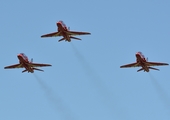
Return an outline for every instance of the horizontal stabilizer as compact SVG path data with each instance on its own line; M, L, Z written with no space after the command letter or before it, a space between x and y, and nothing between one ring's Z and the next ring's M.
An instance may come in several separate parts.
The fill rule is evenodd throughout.
M37 68L33 68L34 70L43 71L43 70Z
M43 70L36 68L31 68L34 70L43 71ZM26 69L21 72L23 73L27 71L30 72ZM34 72L34 71L33 70L33 72Z
M26 69L21 72L23 73L27 71L29 72L27 73L31 72ZM31 71L32 74L34 71Z
M75 38L77 37L70 36L70 38L78 40L82 40L79 38Z
M28 71L26 69L22 71L22 73Z
M58 42L65 40L64 36L63 39L62 37L59 41L58 39Z
M154 70L158 70L159 72L159 69L151 67L147 67L150 69ZM137 71L138 72L143 70L146 71L142 68Z
M149 67L149 69L158 70L159 72L159 69L151 67Z
M136 71L138 72L143 70L143 68L142 68L138 70Z

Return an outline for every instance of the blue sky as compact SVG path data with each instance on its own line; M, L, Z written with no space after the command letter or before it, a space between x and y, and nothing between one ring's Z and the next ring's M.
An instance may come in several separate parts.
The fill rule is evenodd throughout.
M0 52L1 56L0 97L0 119L5 120L47 120L51 119L66 120L141 120L170 120L170 93L169 89L170 83L169 70L169 66L157 67L161 71L140 72L136 72L139 68L134 68L120 69L120 65L136 62L135 53L141 51L150 61L170 63L169 51L170 29L170 7L170 1L166 0L145 0L141 1L129 0L109 0L105 1L89 0L64 0L60 1L52 0L44 1L38 0L34 1L32 0L28 1L18 0L14 1L6 0L1 0L0 9L1 20L0 35L1 43ZM72 42L57 42L61 37L47 38L40 38L41 35L52 32L57 30L56 22L62 19L71 30L91 32L91 35L82 36L78 36L83 41L72 40ZM52 67L43 67L44 72L35 71L35 74L27 73L21 73L23 69L18 69L4 70L5 66L18 63L17 54L23 52L31 59L32 57L35 63L47 63L52 64Z

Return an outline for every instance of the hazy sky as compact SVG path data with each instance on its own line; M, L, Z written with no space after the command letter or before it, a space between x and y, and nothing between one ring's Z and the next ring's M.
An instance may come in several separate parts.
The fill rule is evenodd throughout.
M161 70L159 71L151 70L149 73L145 72L136 72L139 68L120 68L121 65L136 62L135 53L141 51L147 57L149 61L162 62L170 63L170 41L170 0L144 0L142 1L130 0L59 0L61 1L53 0L44 1L40 0L31 0L27 1L21 0L1 0L0 9L0 33L1 44L0 51L1 58L0 69L0 120L170 120L170 79L169 74L170 66L155 67ZM70 30L90 32L92 35L77 36L83 41L73 40L69 43L64 41L58 42L61 37L47 38L40 38L41 35L57 31L56 21L63 20ZM52 67L43 67L44 72L35 71L35 74L27 73L22 73L22 69L15 69L7 70L3 67L18 63L17 54L24 52L30 59L33 58L33 62L52 64Z

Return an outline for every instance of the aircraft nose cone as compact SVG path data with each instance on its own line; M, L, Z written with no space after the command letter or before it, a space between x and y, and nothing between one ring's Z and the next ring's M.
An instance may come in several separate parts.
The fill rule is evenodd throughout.
M135 54L137 58L139 56L141 55L138 53Z
M23 55L19 54L18 53L17 57L21 57Z
M57 26L58 26L62 23L59 22L57 22Z

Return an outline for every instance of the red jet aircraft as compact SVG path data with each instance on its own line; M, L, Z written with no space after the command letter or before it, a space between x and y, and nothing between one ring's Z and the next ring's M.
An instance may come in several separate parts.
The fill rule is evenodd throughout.
M36 68L35 67L52 66L49 64L45 64L33 63L31 59L31 61L29 61L27 56L23 53L18 54L17 56L19 60L19 64L17 64L9 66L4 67L4 69L8 69L19 68L24 68L26 69L22 71L22 73L27 71L33 73L34 73L34 70L43 71L43 70Z
M71 37L73 39L80 40L82 39L74 37L72 36L81 35L88 35L92 33L86 32L82 32L70 31L69 28L67 28L63 21L60 21L56 23L56 24L58 28L58 32L55 32L43 35L40 37L51 37L62 36L64 37L60 39L59 42L63 40L70 42L71 42Z
M136 55L136 62L134 63L129 64L121 66L119 67L121 68L136 67L143 67L136 72L138 72L142 70L144 70L144 72L147 71L145 72L149 72L149 69L158 70L159 70L159 69L151 67L149 66L157 66L168 65L170 64L165 63L153 62L149 62L145 59L144 55L140 52L137 52Z

